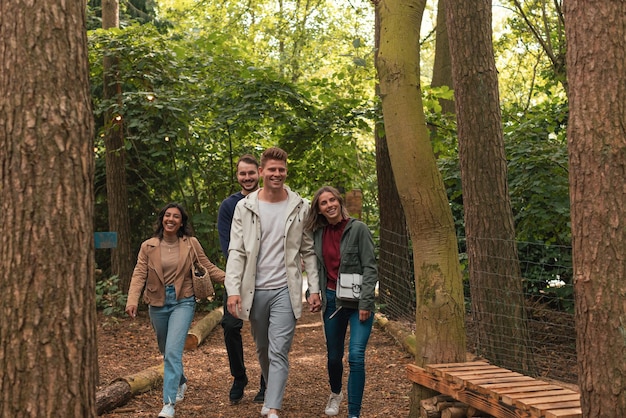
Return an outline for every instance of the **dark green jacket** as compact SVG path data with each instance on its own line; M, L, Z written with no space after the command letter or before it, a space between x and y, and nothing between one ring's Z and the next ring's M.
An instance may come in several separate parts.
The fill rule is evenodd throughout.
M375 311L375 287L378 280L377 264L372 236L367 226L363 222L350 217L341 238L340 247L340 262L339 273L356 273L364 275L361 291L361 297L358 302L354 302L336 299L337 306L356 309ZM318 228L314 233L314 243L318 264L318 268L322 301L322 313L326 308L327 303L326 296L327 276L322 254L322 236L324 228Z

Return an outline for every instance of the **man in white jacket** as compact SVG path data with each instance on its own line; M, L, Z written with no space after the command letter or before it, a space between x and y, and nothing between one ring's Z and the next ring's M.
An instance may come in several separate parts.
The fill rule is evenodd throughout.
M319 311L321 307L317 262L314 250L312 235L302 227L309 208L308 202L284 185L287 174L287 153L279 148L273 147L263 151L259 172L264 187L248 195L237 204L232 220L225 284L228 296L227 309L234 317L249 320L262 373L267 385L264 404L260 414L276 418L281 408L289 370L288 356L295 332L296 321L302 314L302 263L306 269L309 293L308 303L311 311Z

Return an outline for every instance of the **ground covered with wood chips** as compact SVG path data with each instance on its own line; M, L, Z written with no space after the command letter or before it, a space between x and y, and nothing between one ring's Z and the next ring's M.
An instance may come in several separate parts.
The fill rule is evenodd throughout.
M184 400L176 405L176 418L190 417L221 418L247 418L260 417L261 405L251 402L258 389L260 372L248 323L244 322L243 334L246 364L250 382L246 388L244 399L237 405L230 405L228 394L232 381L230 374L221 325L216 326L196 350L184 352L183 360L189 386ZM329 394L329 388L326 370L326 352L320 314L306 311L298 321L296 333L290 356L290 372L280 418L297 418L326 417L324 410ZM404 367L414 360L385 331L375 325L367 348L366 359L366 382L361 418L406 417L409 411L409 395L411 386ZM158 351L154 334L149 323L148 312L143 309L135 320L113 318L100 315L98 329L99 389L104 388L117 378L129 376L161 363L162 359ZM107 417L156 417L161 408L162 391L160 386L134 397L127 403L101 416ZM347 417L347 401L345 396L338 417ZM205 316L208 312L197 312L194 323ZM347 385L347 363L344 370L344 391Z

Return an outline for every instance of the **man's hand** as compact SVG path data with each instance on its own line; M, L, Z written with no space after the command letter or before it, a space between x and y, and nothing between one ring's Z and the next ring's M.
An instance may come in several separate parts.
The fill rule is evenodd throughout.
M241 297L238 295L232 295L234 296L229 296L227 300L227 308L229 312L233 317L238 318L239 318L239 313L241 310Z
M309 303L310 308L309 308L311 312L319 312L321 309L321 301L320 294L316 293L311 293L307 299L308 305Z

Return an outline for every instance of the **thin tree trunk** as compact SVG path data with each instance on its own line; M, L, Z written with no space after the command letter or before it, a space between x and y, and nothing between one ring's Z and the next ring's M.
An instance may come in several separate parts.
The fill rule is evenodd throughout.
M382 312L391 319L408 318L413 317L415 313L415 289L413 277L407 273L412 267L407 225L392 170L386 136L380 134L380 130L377 125L374 132L376 147L376 162L378 189L378 198L380 218L379 281L379 298ZM375 26L375 44L377 50L380 42L379 24Z
M583 417L626 417L626 264L623 257L626 252L626 203L623 190L626 183L626 84L624 76L626 72L626 5L623 1L571 0L565 3L566 34L568 41L567 61L570 108L568 131L568 146L570 162L570 188L577 341L578 377Z
M130 217L128 211L128 203L126 173L126 154L124 140L123 119L122 115L114 110L109 110L105 116L105 134L104 139L106 152L105 156L106 166L106 179L109 227L113 231L117 233L117 247L111 250L111 274L120 277L120 287L123 291L127 291L134 266L134 258L131 253L130 224ZM103 61L103 71L104 75L103 92L104 100L118 100L118 104L121 108L121 82L117 70L118 58L114 55L106 55ZM119 27L119 0L102 0L102 23L103 29L115 28Z
M94 212L93 183L94 169L93 142L94 130L88 79L88 61L84 3L53 0L42 2L13 0L0 2L0 92L0 210L4 218L0 225L0 285L0 417L50 417L59 415L75 417L95 417L96 366L97 362L93 225Z
M515 239L515 233L507 181L507 163L505 155L496 69L491 36L491 0L480 0L472 2L449 2L447 11L448 33L451 50L458 132L459 154L461 173L473 318L477 326L479 353L499 366L533 373L533 368L527 326L521 275Z
M448 0L439 0L437 8L436 36L435 55L433 67L433 74L431 84L432 87L437 87L446 86L453 90L452 67L446 21L446 8ZM442 113L455 113L455 105L453 100L440 99L439 102L442 107Z

